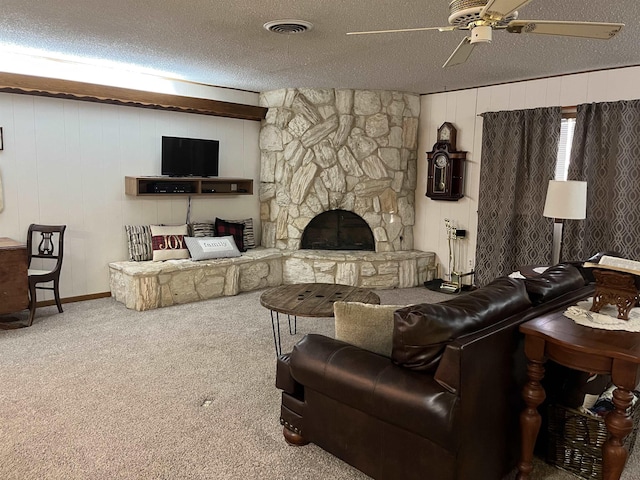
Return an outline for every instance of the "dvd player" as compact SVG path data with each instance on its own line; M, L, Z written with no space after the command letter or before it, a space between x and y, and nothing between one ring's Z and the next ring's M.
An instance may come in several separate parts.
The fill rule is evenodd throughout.
M193 193L193 188L192 184L185 182L161 182L154 184L153 189L153 193Z

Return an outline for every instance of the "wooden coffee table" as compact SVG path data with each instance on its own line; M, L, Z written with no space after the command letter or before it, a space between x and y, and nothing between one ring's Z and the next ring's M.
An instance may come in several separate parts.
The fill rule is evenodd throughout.
M373 304L380 304L378 295L369 290L357 287L337 284L305 283L304 284L282 285L265 291L260 298L261 305L270 310L275 348L277 356L281 354L281 346L279 313L287 314L290 334L295 334L297 326L297 316L308 317L334 317L333 302L341 301L359 302ZM292 329L291 316L293 316L293 327Z

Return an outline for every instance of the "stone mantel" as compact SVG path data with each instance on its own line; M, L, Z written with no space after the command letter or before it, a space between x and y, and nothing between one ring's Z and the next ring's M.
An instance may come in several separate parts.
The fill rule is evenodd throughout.
M260 94L260 102L268 111L260 132L261 168L260 198L263 246L291 250L298 250L304 228L318 214L328 210L341 209L355 212L368 223L374 235L376 253L409 250L413 249L414 199L416 184L417 136L420 102L419 95L400 92L336 89L283 89Z

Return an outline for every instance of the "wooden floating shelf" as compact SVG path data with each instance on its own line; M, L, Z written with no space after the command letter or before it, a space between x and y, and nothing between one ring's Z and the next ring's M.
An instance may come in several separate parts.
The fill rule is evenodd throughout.
M125 179L125 194L135 196L153 196L160 197L193 196L214 197L236 195L253 195L253 179L239 178L207 177L127 177Z

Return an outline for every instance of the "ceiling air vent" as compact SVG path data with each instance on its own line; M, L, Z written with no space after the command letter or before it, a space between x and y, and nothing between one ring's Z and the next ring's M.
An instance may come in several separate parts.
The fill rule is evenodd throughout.
M309 22L298 20L279 20L265 23L263 26L266 30L276 33L283 34L293 34L302 33L312 29L313 25Z

